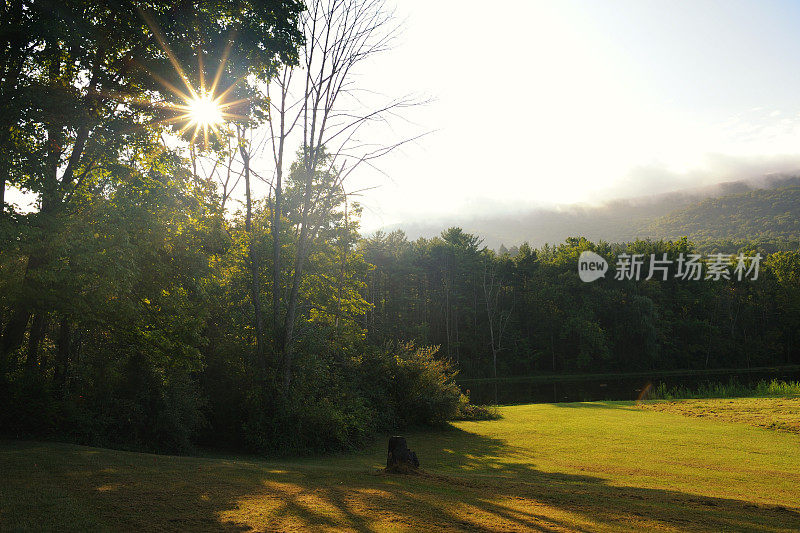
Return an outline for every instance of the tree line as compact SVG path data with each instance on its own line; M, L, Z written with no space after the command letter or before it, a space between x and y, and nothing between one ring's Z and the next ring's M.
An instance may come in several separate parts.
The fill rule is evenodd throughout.
M436 238L408 241L401 231L377 234L361 241L359 249L367 262L375 267L368 273L364 297L370 305L363 322L370 343L377 344L396 337L441 346L441 353L455 362L465 378L573 373L591 373L682 369L739 368L799 363L798 330L800 323L800 253L796 250L777 251L758 242L728 242L700 247L685 238L669 241L638 240L623 244L595 243L579 237L536 249L526 244L499 253L481 246L479 237L451 227ZM681 255L713 253L762 255L758 280L681 280L671 271L667 279L645 280L651 255L676 259ZM642 280L615 280L612 273L590 284L580 281L577 270L581 251L595 251L613 266L620 254L643 254Z

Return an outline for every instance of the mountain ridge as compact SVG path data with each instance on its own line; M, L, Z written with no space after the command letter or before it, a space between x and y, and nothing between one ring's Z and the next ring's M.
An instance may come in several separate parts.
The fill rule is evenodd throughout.
M457 216L437 221L401 223L381 228L385 232L401 229L411 239L436 236L449 227L457 226L484 239L483 244L494 249L504 246L510 247L527 242L534 246L559 243L571 236L583 236L594 241L623 242L641 238L674 238L685 235L695 239L744 239L760 237L795 238L800 237L800 174L780 174L726 182L646 196L615 199L600 206L573 204L551 208L537 208L520 213L466 218ZM710 218L705 221L698 209L712 209L724 222ZM767 207L764 202L780 205L780 211ZM752 212L752 217L740 212L746 207ZM738 224L739 228L725 229L728 224ZM726 203L713 202L726 197Z

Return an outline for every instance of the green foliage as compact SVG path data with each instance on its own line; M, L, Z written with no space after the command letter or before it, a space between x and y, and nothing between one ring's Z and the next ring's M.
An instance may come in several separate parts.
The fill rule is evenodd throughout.
M698 253L698 248L685 237L671 241L637 240L621 244L593 243L584 238L569 238L563 244L535 249L524 243L513 257L451 244L444 238L408 242L400 232L388 235L378 234L361 242L362 254L376 268L370 275L365 298L376 306L366 315L367 339L376 344L399 338L427 345L442 345L442 352L456 363L463 377L476 378L493 376L492 325L499 376L643 371L652 370L730 368L789 364L800 360L800 302L797 283L800 261L796 251L770 251L753 242L739 244L735 250L751 256L761 252L763 258L758 281L721 280L717 282L647 279L650 253L675 259L681 254ZM641 281L614 281L612 272L594 283L582 283L575 272L580 252L591 250L608 259L612 267L620 253L645 255ZM464 240L476 244L475 237Z
M458 414L454 420L467 421L474 421L497 420L503 417L498 405L477 405L471 404L468 396L462 395Z
M483 246L481 238L454 226L437 237L409 242L402 232L359 237L360 207L346 196L334 155L315 145L313 159L301 148L285 177L280 213L273 198L248 203L247 215L226 210L213 182L197 176L196 165L162 137L181 125L167 121L169 105L181 102L164 84L199 86L228 54L220 74L220 89L239 81L230 98L243 98L247 121L264 121L267 102L259 90L280 65L297 61L299 2L190 3L178 2L97 3L70 0L57 6L28 0L5 5L3 13L20 31L3 33L4 73L0 96L6 105L0 121L0 180L38 196L37 208L25 214L4 203L0 215L0 397L0 430L8 434L63 438L80 442L159 451L185 451L197 444L247 448L263 453L333 451L361 446L375 433L462 419L495 418L495 410L470 405L453 380L457 372L472 377L635 370L712 368L789 363L800 360L800 257L791 239L797 239L797 187L725 197L702 204L711 216L692 208L662 223L671 241L636 240L613 245L578 236L537 250L526 244L496 253ZM574 268L582 251L593 250L613 262L620 253L688 254L699 248L683 237L687 232L706 248L763 253L763 276L755 283L712 283L579 281ZM167 44L184 73L179 73L163 48ZM622 210L608 223L631 222ZM224 154L229 149L212 143L210 150ZM721 231L733 223L741 233Z
M242 435L247 448L259 453L272 454L302 454L351 450L364 445L372 436L375 428L371 411L360 397L329 389L322 389L310 396L297 392L289 399L267 395L255 390L247 405L248 417L242 426Z
M412 343L400 344L391 343L383 348L369 351L356 362L359 376L359 387L363 390L368 403L372 406L377 427L381 431L393 431L415 426L438 425L457 416L463 405L462 394L455 382L456 371L449 362L437 357L438 347L416 347Z
M2 7L3 21L15 29L0 36L4 57L0 96L6 105L0 124L0 192L8 184L38 196L34 211L23 214L3 201L0 211L0 368L1 431L8 434L64 438L78 442L156 451L187 451L196 443L247 448L265 453L330 451L360 446L376 431L421 424L438 424L457 413L460 395L449 366L435 357L435 350L402 348L369 370L361 357L376 350L365 341L370 304L364 296L372 267L357 247L359 207L346 197L335 155L316 145L313 170L303 149L285 177L281 212L273 212L274 203L248 200L247 214L227 212L212 180L197 175L197 146L174 106L211 81L234 107L238 130L265 120L269 103L261 90L280 67L297 62L302 2L294 0L225 3L64 1L57 5L25 0ZM454 229L438 247L452 259L477 252L478 239ZM212 140L207 150L229 157L234 148ZM364 377L377 367L380 389ZM168 134L178 134L187 145L164 141ZM183 158L182 148L189 148L190 162Z
M770 381L762 380L754 385L742 384L733 377L728 383L715 382L706 382L695 388L691 388L684 386L677 386L669 387L663 382L654 387L647 395L647 399L658 400L668 400L698 398L771 397L789 397L800 396L800 382L784 381L774 379Z
M363 446L377 432L393 432L413 427L440 425L448 420L466 416L480 417L491 412L470 406L454 381L455 372L449 363L436 357L437 348L417 348L409 343L371 351L341 366L320 357L306 357L299 363L298 380L289 398L268 393L271 387L260 392L256 388L249 399L242 434L246 446L255 451L272 454L335 451Z
M417 348L410 344L395 347L393 358L389 360L390 368L388 375L392 381L386 384L394 404L399 428L413 426L441 424L457 415L461 404L461 392L454 380L456 372L448 361L437 358L438 347Z

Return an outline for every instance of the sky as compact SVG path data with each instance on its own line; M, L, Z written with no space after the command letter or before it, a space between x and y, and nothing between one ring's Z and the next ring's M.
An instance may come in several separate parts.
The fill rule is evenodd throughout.
M360 199L365 208L362 226L367 231L403 222L517 211L556 204L597 203L615 197L633 197L766 174L800 170L800 70L794 63L800 59L800 2L743 2L616 0L592 1L525 1L501 3L400 0L395 12L404 29L393 49L363 67L359 74L362 84L389 96L409 94L432 99L429 104L409 111L397 130L399 137L414 132L432 132L378 163L385 175L363 171L351 178L351 189L377 185Z

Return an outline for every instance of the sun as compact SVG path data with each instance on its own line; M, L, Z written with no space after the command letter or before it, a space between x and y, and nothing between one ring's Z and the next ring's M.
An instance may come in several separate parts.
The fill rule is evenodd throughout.
M180 113L165 122L183 122L184 124L179 133L180 135L193 130L191 137L192 144L201 135L204 147L208 146L209 135L218 135L226 120L238 117L227 112L230 106L239 102L226 102L225 98L229 91L216 95L213 89L207 90L203 88L195 90L186 82L189 89L189 94L174 91L185 102L181 104L173 104L168 106Z
M168 45L157 23L145 12L137 7L137 10L152 31L154 36L174 68L177 75L185 86L185 90L180 89L154 72L152 74L163 86L177 98L179 103L165 101L147 102L152 106L171 111L170 116L155 122L159 124L171 124L182 125L178 131L179 137L190 133L192 146L201 137L204 147L209 147L209 136L219 137L224 136L226 131L225 124L229 121L238 121L248 119L235 111L250 98L231 99L235 87L247 78L244 75L233 81L225 90L217 91L233 43L231 39L222 52L216 73L207 86L202 52L198 52L198 67L195 81L199 81L199 87L192 83L177 58Z
M240 104L242 100L230 102L225 100L231 89L218 94L215 93L213 88L195 90L186 82L189 89L189 94L174 91L184 102L180 104L172 104L170 107L179 113L165 122L183 122L183 126L178 134L182 135L187 132L192 132L191 140L193 144L197 138L201 136L204 146L208 147L209 136L218 136L223 129L226 121L241 118L236 114L230 113L231 107Z
M208 93L204 93L191 98L187 103L187 113L189 119L193 125L204 129L209 128L213 128L223 122L223 112L219 101L215 99Z

